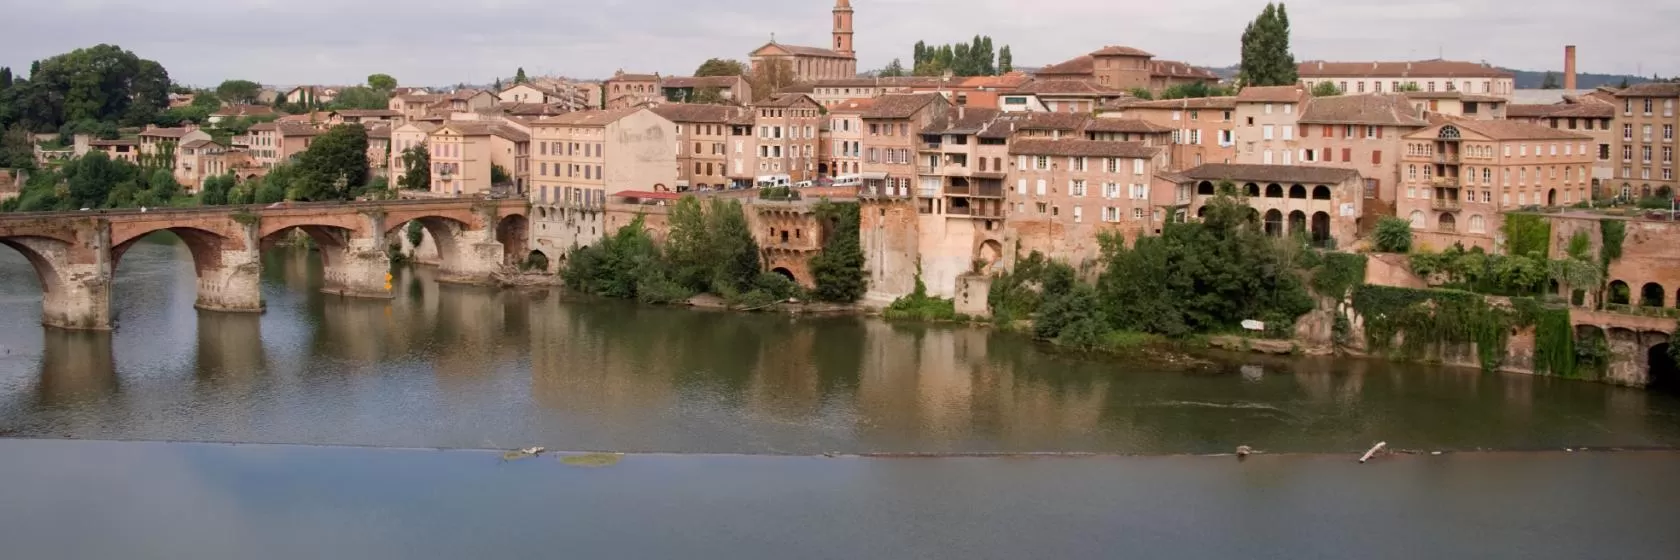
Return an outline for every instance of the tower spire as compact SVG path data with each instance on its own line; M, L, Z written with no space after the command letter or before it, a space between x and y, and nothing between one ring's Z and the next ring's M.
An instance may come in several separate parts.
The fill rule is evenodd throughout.
M834 20L833 43L833 50L844 55L853 55L853 11L848 0L837 0L833 12Z

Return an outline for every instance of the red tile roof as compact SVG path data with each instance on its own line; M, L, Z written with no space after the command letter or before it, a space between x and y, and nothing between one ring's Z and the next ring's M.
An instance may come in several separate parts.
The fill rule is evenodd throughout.
M1301 112L1300 124L1340 124L1424 127L1428 124L1404 96L1388 94L1362 94L1319 97L1311 98Z
M1034 74L1038 76L1051 76L1068 75L1091 76L1094 70L1094 59L1089 55L1083 55L1061 63L1055 64L1041 68Z
M1182 175L1195 180L1230 180L1234 182L1279 183L1306 183L1329 184L1340 183L1359 176L1356 170L1314 166L1243 164L1219 164L1215 163L1198 166L1184 171Z
M862 113L862 117L866 119L898 119L910 117L943 96L936 93L917 93L915 94L890 94L877 97L869 108Z
M1303 101L1307 98L1308 94L1304 86L1297 85L1271 86L1251 86L1243 88L1236 97L1236 101L1240 103L1298 103Z
M1111 45L1090 53L1089 56L1120 56L1143 57L1154 57L1154 54L1132 47Z
M1652 82L1650 83L1636 84L1618 91L1615 95L1619 97L1680 97L1680 82Z
M1217 97L1195 98L1187 98L1149 101L1143 100L1123 100L1110 105L1105 105L1104 109L1124 110L1133 108L1150 109L1175 109L1184 110L1193 109L1226 110L1235 108L1237 99L1235 96L1219 96Z
M1160 153L1161 148L1145 146L1141 143L1076 139L1017 139L1010 143L1009 152L1013 155L1079 156L1100 157L1152 158Z
M1298 75L1302 78L1363 77L1386 78L1390 77L1453 78L1469 77L1480 78L1514 78L1512 73L1481 63L1434 59L1418 61L1377 62L1343 62L1309 61L1298 64Z
M744 111L737 107L725 105L705 104L666 103L649 108L654 112L676 123L727 123L731 117Z
M1519 121L1503 120L1481 120L1466 119L1454 121L1448 124L1497 140L1522 140L1526 139L1545 140L1586 140L1592 138L1587 135Z
M1009 93L1062 96L1103 97L1114 97L1125 95L1125 91L1098 84L1088 79L1036 79L1021 85Z
M1148 122L1141 119L1119 118L1099 118L1090 119L1085 128L1086 132L1150 133L1171 132L1172 128Z

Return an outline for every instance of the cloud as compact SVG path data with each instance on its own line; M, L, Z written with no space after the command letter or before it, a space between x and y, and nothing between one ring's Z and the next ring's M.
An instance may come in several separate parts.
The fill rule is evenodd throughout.
M178 81L208 86L234 76L276 84L360 82L369 73L384 72L416 86L487 81L524 67L530 73L602 78L617 70L687 74L709 57L741 58L772 36L784 43L827 45L831 21L822 3L763 0L405 0L224 0L220 2L95 0L0 0L0 64L26 69L28 61L99 43L113 43L163 63ZM1392 60L1445 57L1526 69L1560 69L1563 44L1578 44L1582 72L1680 74L1671 30L1680 22L1680 6L1631 0L1604 0L1587 9L1566 0L1533 0L1518 9L1500 0L1435 1L1398 5L1382 0L1306 0L1289 3L1297 59ZM854 0L856 41L862 68L878 68L894 58L908 58L913 42L946 43L989 34L998 45L1010 44L1019 66L1051 64L1111 43L1135 46L1168 58L1204 65L1235 64L1240 33L1264 4L1249 0L1189 0L1184 2L1132 3L1090 0L1037 3L1020 0Z

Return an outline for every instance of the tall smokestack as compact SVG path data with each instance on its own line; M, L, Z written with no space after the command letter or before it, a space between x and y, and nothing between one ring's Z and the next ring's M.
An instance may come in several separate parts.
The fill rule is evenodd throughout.
M1576 45L1566 45L1565 50L1564 73L1564 80L1563 89L1568 90L1574 90L1577 88L1576 71Z

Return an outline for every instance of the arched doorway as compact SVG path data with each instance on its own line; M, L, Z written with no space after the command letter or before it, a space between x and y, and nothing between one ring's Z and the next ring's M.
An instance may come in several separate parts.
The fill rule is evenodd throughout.
M1438 218L1438 230L1442 232L1456 232L1456 219L1454 215L1450 213L1441 213Z
M1197 194L1202 195L1215 195L1215 185L1209 181L1203 181L1197 184Z
M1268 236L1279 237L1283 235L1283 214L1278 209L1272 209L1265 212L1264 227L1264 231Z
M1546 206L1555 206L1557 196L1556 189L1550 189L1547 191Z
M539 250L533 250L528 253L520 267L526 270L546 272L550 271L550 262L546 254Z
M1665 291L1663 287L1656 283L1646 283L1642 287L1639 303L1640 307L1664 307L1665 301Z
M1320 211L1313 214L1312 219L1312 240L1315 245L1322 245L1330 240L1330 216L1325 212Z
M772 270L772 272L784 277L790 281L797 282L797 281L793 273L788 269L784 267L777 267Z
M1651 390L1667 392L1680 392L1680 368L1670 350L1672 346L1668 343L1661 343L1650 348L1647 352L1647 363L1648 367L1647 388Z
M1293 235L1304 234L1307 232L1306 227L1306 216L1304 212L1297 210L1291 212L1288 216L1288 222L1287 235Z
M1326 186L1320 185L1313 188L1312 193L1312 198L1316 200L1331 200L1331 190Z
M496 238L503 246L504 252L504 264L511 266L520 266L529 255L530 251L527 246L529 237L529 228L528 219L523 214L511 214L500 219L497 225Z
M1196 215L1199 219L1205 217L1206 211L1206 206L1202 206L1197 208Z
M1244 187L1244 192L1246 196L1253 198L1260 196L1260 187L1254 183L1247 183Z
M1627 282L1616 280L1610 283L1608 289L1608 303L1614 305L1625 305L1629 304L1630 298L1630 290Z

